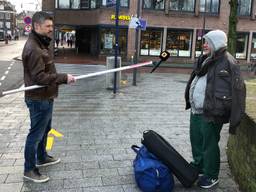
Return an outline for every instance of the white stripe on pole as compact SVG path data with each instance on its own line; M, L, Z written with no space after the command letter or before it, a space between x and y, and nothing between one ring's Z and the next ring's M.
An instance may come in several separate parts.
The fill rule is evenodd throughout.
M118 68L116 68L108 70L97 72L84 75L76 76L75 79L78 80L91 77L102 75L104 74L116 72L126 70L140 67L153 64L152 60L147 62L145 62L132 65ZM2 96L5 95L11 94L19 92L31 90L41 88L46 86L40 85L34 85L32 86L24 87L12 90L2 92Z

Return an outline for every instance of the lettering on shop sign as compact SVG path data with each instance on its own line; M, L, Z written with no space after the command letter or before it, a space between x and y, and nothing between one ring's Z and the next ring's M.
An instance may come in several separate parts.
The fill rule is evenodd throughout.
M126 15L119 15L118 19L119 17L119 20L127 21L130 21L131 17L132 16ZM115 20L116 19L115 15L111 15L111 20Z

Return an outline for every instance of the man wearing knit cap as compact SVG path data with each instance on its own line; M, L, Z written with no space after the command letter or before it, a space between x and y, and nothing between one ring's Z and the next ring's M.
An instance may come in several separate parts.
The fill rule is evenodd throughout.
M193 160L192 165L199 169L200 175L197 183L200 188L210 188L219 183L218 177L220 168L220 152L218 144L220 138L220 134L223 124L230 123L229 130L230 134L235 134L236 128L240 122L245 110L245 84L240 74L240 70L237 62L231 54L227 52L227 37L224 31L218 30L213 30L204 35L203 53L198 59L186 87L185 93L186 109L191 109L190 124L190 138L192 149Z

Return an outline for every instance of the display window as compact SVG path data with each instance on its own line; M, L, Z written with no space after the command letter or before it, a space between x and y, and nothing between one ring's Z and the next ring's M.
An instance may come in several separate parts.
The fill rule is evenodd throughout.
M171 56L176 57L191 57L192 38L192 31L177 30L173 30L171 29L167 31L166 50L170 52Z
M237 34L236 49L236 58L239 59L246 59L247 54L248 42L248 35L249 37L248 33L239 33Z
M100 54L107 55L111 55L115 54L115 29L113 28L101 28L100 31ZM123 28L119 29L119 54L124 55L126 54L127 50L127 29L121 29Z
M252 42L251 47L251 59L256 60L256 33L253 33L252 41L251 44Z
M141 34L141 42L140 55L157 56L159 56L161 51L162 39L162 34L163 34L162 30L156 29L149 29L145 31L142 31Z

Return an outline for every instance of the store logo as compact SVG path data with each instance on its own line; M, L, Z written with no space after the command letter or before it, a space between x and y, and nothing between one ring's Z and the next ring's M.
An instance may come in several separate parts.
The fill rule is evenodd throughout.
M131 16L127 15L119 15L118 19L119 18L120 19L118 20L129 21L131 20ZM111 15L111 20L115 20L116 19L115 15Z

